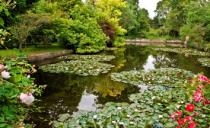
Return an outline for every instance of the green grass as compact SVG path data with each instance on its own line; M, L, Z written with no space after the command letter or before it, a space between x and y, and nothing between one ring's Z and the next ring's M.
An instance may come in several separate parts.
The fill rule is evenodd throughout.
M39 47L41 48L34 47L30 47L26 48L21 51L17 49L16 49L0 50L0 57L14 57L25 54L26 55L34 54L35 53L50 52L58 51L65 50L61 47L57 46L52 46L50 47Z

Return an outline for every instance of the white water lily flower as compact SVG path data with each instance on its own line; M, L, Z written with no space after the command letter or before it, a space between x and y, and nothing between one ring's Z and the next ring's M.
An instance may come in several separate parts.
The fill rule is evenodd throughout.
M96 119L97 119L97 115L94 115L93 118Z
M162 118L163 118L163 115L160 115L157 117Z
M124 122L119 122L120 125L124 125Z
M121 107L117 107L118 111L119 110L123 109Z
M4 70L4 71L1 72L1 74L2 78L7 79L9 79L11 77L9 72L8 72Z
M31 93L27 93L27 94L22 93L21 92L20 97L21 102L27 105L31 105L35 98L34 97Z
M113 124L116 124L116 121L112 121Z

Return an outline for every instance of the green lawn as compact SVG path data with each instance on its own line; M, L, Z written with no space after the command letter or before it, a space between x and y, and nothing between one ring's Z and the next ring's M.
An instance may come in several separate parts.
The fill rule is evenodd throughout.
M16 49L0 50L0 57L14 57L20 55L24 55L22 54L27 55L29 55L33 53L37 53L48 52L59 51L64 49L58 46L52 46L50 47L43 47L39 48L35 47L30 47L26 48L21 51L17 49Z

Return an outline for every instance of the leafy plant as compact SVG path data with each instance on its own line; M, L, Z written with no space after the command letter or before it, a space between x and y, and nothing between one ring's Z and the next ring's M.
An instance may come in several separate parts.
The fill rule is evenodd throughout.
M29 109L28 107L24 106L21 102L22 100L22 103L28 103L29 106L29 102L26 102L25 98L29 98L27 96L23 98L23 97L19 97L22 95L20 94L25 94L33 93L36 95L40 95L41 93L41 87L39 87L35 84L34 83L34 79L30 78L30 74L34 73L35 71L34 67L29 64L21 59L12 59L10 60L6 59L3 61L4 65L1 64L1 68L0 70L1 74L0 81L0 127L4 127L8 128L13 127L24 127L24 120ZM31 94L32 99L34 95ZM30 103L34 101L31 99Z

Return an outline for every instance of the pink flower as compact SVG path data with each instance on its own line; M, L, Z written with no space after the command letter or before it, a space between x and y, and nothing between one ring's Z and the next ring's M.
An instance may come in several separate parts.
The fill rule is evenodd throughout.
M180 111L178 111L172 114L171 115L170 117L174 120L176 120L177 115L179 120L180 119L182 114L182 112Z
M0 72L4 70L5 68L6 67L2 64L0 64Z
M193 116L198 116L200 114L197 112L195 112Z
M196 102L200 102L202 98L202 94L201 90L197 90L194 94L194 96L193 100Z
M27 93L27 94L22 93L21 92L20 97L21 102L26 104L27 105L31 105L35 98L34 97L31 93Z
M208 82L209 81L207 77L203 75L199 75L198 78L199 81L204 82L202 81Z
M9 72L8 72L4 70L4 71L1 72L1 74L2 78L7 79L9 79L11 77Z

